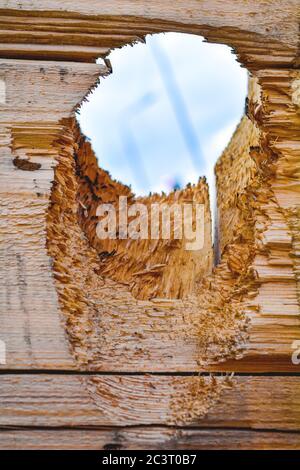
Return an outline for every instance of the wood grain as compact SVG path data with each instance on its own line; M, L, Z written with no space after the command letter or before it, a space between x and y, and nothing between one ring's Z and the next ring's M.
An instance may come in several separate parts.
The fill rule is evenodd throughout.
M45 448L160 448L299 448L300 414L300 388L299 367L291 362L292 345L300 331L299 298L300 275L299 184L300 155L299 1L281 0L212 0L104 0L100 1L56 0L0 0L0 303L0 340L7 344L7 357L0 376L0 448ZM104 248L95 243L93 212L100 199L115 197L124 187L104 175L84 138L74 127L74 111L101 77L112 71L108 60L102 67L93 63L97 57L107 57L111 49L145 40L147 34L171 31L203 35L207 41L225 44L233 48L241 64L252 73L244 118L216 165L219 219L219 265L211 272L211 242L200 255L195 270L174 252L175 263L164 269L169 259L170 246L157 249L156 269L149 268L148 246L134 245L117 257L101 265ZM148 375L144 372L201 371L242 371L253 375L233 377ZM210 231L210 219L207 211L206 230ZM208 201L205 185L199 189ZM271 372L273 376L260 376L258 372ZM295 376L278 376L285 371Z
M300 450L300 433L283 432L268 432L243 430L193 429L176 429L161 427L137 427L133 429L117 427L115 428L105 428L94 430L75 429L55 430L36 430L22 429L6 431L0 430L0 449L15 450L103 450L107 451L128 450L222 450L272 450L288 449L293 450Z
M203 382L211 385L211 378L187 377L129 376L23 375L0 375L0 428L20 426L58 427L162 425L178 423L182 426L245 428L295 431L300 429L300 377L235 377L230 385L213 393L224 379L219 377L209 390L212 401L206 402L207 397ZM201 416L202 410L207 411L206 415Z
M257 33L267 34L276 39L280 39L289 44L296 45L298 30L297 18L298 4L296 0L286 0L284 10L280 0L269 0L262 3L258 0L254 0L246 3L242 0L237 0L224 3L219 0L198 0L169 0L162 2L158 0L152 0L146 5L142 1L130 0L104 0L100 3L96 0L90 0L84 3L77 0L66 0L63 5L59 0L48 0L41 3L37 0L23 0L20 15L26 15L32 11L39 12L42 17L48 10L50 18L55 13L67 16L67 11L70 18L74 14L92 17L106 16L110 18L115 16L124 17L128 16L142 18L153 22L166 21L171 21L186 25L193 24L213 26L219 28L223 26L239 28ZM15 0L5 0L3 5L6 10L19 10L19 2ZM272 18L269 13L272 7ZM215 14L222 11L222 15ZM283 22L286 26L281 28Z
M87 65L80 70L80 64L40 62L0 60L0 72L6 84L5 103L1 104L0 127L0 175L1 181L0 198L0 296L1 340L6 342L7 366L28 367L40 367L73 368L73 363L66 340L51 271L51 261L46 250L46 220L50 194L54 173L56 151L53 144L64 128L59 122L63 117L68 117L74 110L74 104L83 98L87 87L91 87L97 79L101 67L93 64ZM15 157L36 166L36 171L25 171L13 165Z

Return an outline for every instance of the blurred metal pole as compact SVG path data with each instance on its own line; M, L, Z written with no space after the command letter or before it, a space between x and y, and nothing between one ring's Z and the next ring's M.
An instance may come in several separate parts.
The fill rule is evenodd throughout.
M158 67L167 93L185 143L196 171L201 175L205 173L206 169L206 163L204 158L199 140L191 119L189 115L187 107L179 87L176 81L172 67L168 57L158 43L157 38L151 37L151 47L153 55Z
M150 186L147 174L141 157L140 152L133 133L127 123L125 125L123 121L120 127L120 132L125 156L129 164L130 168L135 180L137 186L149 190Z
M150 191L151 186L148 177L140 151L133 132L131 128L131 120L140 113L145 111L145 109L151 106L156 102L156 95L150 92L145 94L136 102L127 108L122 115L122 119L119 127L125 155L137 185L148 191Z

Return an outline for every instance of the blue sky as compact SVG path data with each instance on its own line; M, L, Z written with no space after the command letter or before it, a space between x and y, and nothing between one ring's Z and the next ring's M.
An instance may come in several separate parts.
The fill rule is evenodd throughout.
M211 187L213 183L213 166L228 142L243 113L247 88L247 71L240 66L227 46L204 43L201 37L176 33L167 33L147 37L146 43L114 50L109 57L113 67L113 74L102 80L99 85L89 97L89 102L82 104L79 120L83 131L91 140L101 167L109 171L114 178L132 186L137 195L146 194L150 191L169 191L176 182L182 186L190 182L195 183L200 175L206 174Z

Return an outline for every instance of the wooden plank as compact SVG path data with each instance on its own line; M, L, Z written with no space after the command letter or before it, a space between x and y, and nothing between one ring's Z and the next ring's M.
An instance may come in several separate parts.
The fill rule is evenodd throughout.
M300 377L244 377L238 376L229 381L223 377L139 376L17 375L0 375L0 428L7 428L21 426L49 427L168 425L207 427L218 427L286 431L300 431Z
M84 261L83 269L89 269L88 276L81 277L81 270L76 262L70 277L81 292L87 292L85 278L95 278L94 290L89 289L87 299L91 306L95 332L101 331L101 335L94 334L89 344L89 353L96 352L96 357L86 368L94 371L135 372L168 372L172 371L191 372L203 370L218 371L269 372L298 371L298 367L291 362L292 343L299 335L300 318L294 313L297 300L295 293L285 297L285 310L283 315L280 307L284 284L261 288L261 306L266 298L263 312L250 311L249 339L243 359L206 366L200 365L201 353L199 345L199 334L201 327L198 309L187 310L187 304L180 300L169 300L137 301L127 289L109 280L105 282L94 273L93 262L86 264L86 259L81 232L77 230L79 241L76 249ZM47 212L49 192L54 173L46 157L40 156L41 169L33 172L20 171L13 167L10 145L10 135L7 131L2 140L0 174L6 180L1 189L1 203L4 210L0 220L1 250L0 311L1 325L0 338L7 345L7 360L1 369L85 370L70 357L68 351L68 340L59 317L59 309L53 283L50 260L46 250L45 216ZM44 127L15 127L15 145L18 151L22 151L28 137L38 134L38 143L43 145L43 137L60 132L53 126ZM123 306L116 302L117 288L122 296ZM22 273L18 275L18 258L23 267ZM53 149L52 161L54 165L55 150ZM74 250L70 253L74 259ZM97 315L93 315L96 307Z
M2 367L9 367L10 361L19 365L36 364L47 366L51 365L57 368L72 368L73 361L69 352L61 321L56 293L51 274L44 266L49 266L49 259L46 249L46 235L45 216L49 202L47 195L50 190L49 182L53 176L53 169L42 169L35 171L22 171L15 168L12 163L9 134L2 138L0 133L0 176L2 182L0 192L0 321L0 340L5 343L6 353ZM5 148L1 147L2 141ZM10 172L10 178L6 175Z
M63 125L57 121L71 115L74 111L74 105L82 100L87 90L94 85L99 75L108 71L106 67L91 64L40 62L21 60L6 60L0 59L1 80L5 85L5 96L1 105L0 122L0 259L0 341L6 345L6 356L1 367L26 367L66 369L74 367L74 360L70 353L61 315L51 269L52 262L47 252L47 215L57 153L53 143L62 133ZM32 171L25 171L13 164L16 158L28 161L37 167Z
M34 125L42 127L50 123L58 126L60 120L73 115L75 106L82 101L89 89L93 87L99 77L108 73L108 69L104 65L75 63L70 61L66 62L5 59L1 58L0 63L1 78L5 80L6 88L6 99L5 104L1 106L0 122L4 122L10 129L18 126L19 121L29 131L31 125L34 132ZM53 150L53 146L48 145L48 151ZM38 145L38 140L32 143Z
M138 427L133 429L118 427L113 428L105 428L94 430L75 429L55 430L35 430L23 429L4 431L0 429L0 450L15 450L147 450L218 450L245 450L264 449L273 450L284 449L295 450L300 449L300 433L283 432L269 432L244 430L192 429L176 429L161 427Z
M298 24L297 19L297 3L293 0L286 0L284 10L281 0L268 0L263 3L259 0L253 0L246 2L239 0L220 5L219 1L202 0L200 5L198 0L164 0L163 4L160 0L151 0L145 8L144 2L117 0L101 0L100 4L98 0L90 0L84 3L77 0L65 0L63 4L58 0L47 0L42 3L37 0L22 0L22 12L18 0L0 1L0 8L19 10L19 15L30 15L31 11L39 12L43 16L64 15L68 12L70 16L88 15L97 18L105 15L110 18L115 16L134 17L135 22L137 17L151 21L170 21L185 24L187 30L189 25L198 24L219 28L223 26L230 28L235 27L244 30L266 35L270 38L284 41L293 46L297 45ZM219 10L223 14L215 14ZM285 24L285 28L281 28L282 24ZM269 14L272 7L272 15Z
M107 47L84 47L79 45L73 46L71 45L67 46L57 45L53 46L45 44L30 44L30 45L21 43L7 44L0 44L0 53L1 57L9 59L22 59L25 57L28 59L33 59L39 61L41 60L46 61L51 60L56 61L65 61L92 62L99 57L104 57L108 54L109 50Z
M153 315L153 307L138 305L135 299L124 293L124 309L117 311L112 294L115 286L109 285L107 294L102 290L100 300L93 297L85 299L92 311L97 300L97 313L92 338L87 338L87 350L81 352L88 358L88 369L100 371L191 371L204 370L204 366L199 364L202 358L199 352L199 331L191 325L197 324L198 310L186 321L186 304L180 310L157 306ZM131 37L135 37L135 28L164 28L164 20L195 32L195 24L205 24L204 29L218 28L217 40L230 43L234 40L230 28L246 29L239 39L243 51L248 50L252 59L258 37L249 33L266 33L279 39L278 29L273 25L285 23L285 31L280 31L280 39L294 42L296 27L295 5L293 1L288 2L283 12L278 0L272 2L273 14L270 22L268 4L257 9L258 1L225 4L223 16L218 17L211 2L203 1L200 9L197 2L168 2L154 1L145 9L141 3L119 1L87 2L83 4L75 0L60 4L54 1L46 2L43 8L35 1L22 2L22 12L17 1L5 2L5 8L13 8L20 24L25 14L27 28L31 21L32 9L40 12L41 18L55 26L62 25L61 15L69 21L76 16L81 31L81 21L88 21L98 28L105 23L108 15L109 25L128 27ZM2 258L7 258L2 278L10 278L10 286L16 287L15 314L5 300L11 293L6 285L1 287L3 329L0 338L7 344L7 364L1 367L20 369L74 368L81 371L82 365L74 365L67 355L69 344L64 336L63 325L59 323L59 315L49 258L43 245L47 242L45 234L39 234L38 244L34 246L32 234L25 233L26 247L19 242L11 249L9 240L3 244ZM1 119L10 127L19 144L29 140L41 145L41 135L34 130L34 123L52 120L56 123L61 118L69 116L76 104L94 83L99 74L104 74L108 71L95 65L17 60L1 60L1 73L5 76L6 96ZM260 312L251 312L250 338L246 348L246 356L242 360L208 366L205 370L265 371L294 371L298 368L291 363L292 343L299 335L299 321L295 280L280 288L278 282L294 276L292 266L285 269L275 269L277 283L266 289L260 288L260 305L252 308L260 308ZM10 204L19 204L20 211L2 225L8 224L9 231L3 233L7 239L14 230L20 234L26 206L22 201L25 192L35 193L31 201L27 200L32 217L27 219L25 231L30 233L30 223L45 227L47 199L40 201L40 189L36 191L36 179L12 168L9 143L3 146L4 164L1 172L4 182L4 193L13 193L7 202L3 196L5 211L12 211ZM15 40L20 42L6 47L18 48L21 54L25 53L22 47L33 48L35 44L23 44L42 35L43 44L38 46L73 59L74 47L66 48L71 36L63 35L62 44L56 46L52 44L61 33L52 32L47 34L30 31L24 35L19 28ZM124 39L123 33L103 34L94 51L87 27L83 32L82 49L96 54L99 46L113 46ZM44 193L49 194L52 177L51 165L55 155L34 156L34 162L43 163L43 171L38 171L38 182ZM29 254L23 262L24 270L20 282L15 280L16 257L23 257L27 249ZM263 264L260 270L260 280L268 282L274 277L274 272ZM20 283L27 286L25 306L20 301ZM285 60L269 44L272 60ZM32 251L27 245L39 250L35 266L32 260ZM288 290L288 301L285 305L282 301L282 289ZM279 49L283 55L289 57L289 49L282 44ZM40 298L43 288L47 294L44 309ZM3 18L12 19L14 12L5 10ZM25 133L16 128L18 121L24 123ZM22 149L23 153L32 154L33 148ZM45 151L54 152L50 142ZM68 323L69 338L76 329L71 330ZM76 288L86 291L86 284ZM79 57L85 51L77 49ZM92 349L95 353L93 357L88 356ZM81 337L85 334L81 325ZM280 311L283 304L286 311ZM266 248L271 244L267 239ZM33 17L32 22L40 21Z
M6 368L75 369L137 371L196 370L204 367L203 351L209 350L210 358L240 357L246 351L243 360L211 366L216 369L285 371L298 370L291 362L292 343L299 337L299 324L297 287L299 241L297 231L295 167L297 163L299 116L295 107L300 104L291 95L295 77L295 59L298 43L298 9L296 0L287 0L283 10L281 0L221 2L206 0L154 0L146 3L121 0L88 1L68 0L64 2L25 0L0 0L4 18L15 15L19 19L17 32L0 23L0 56L42 59L46 61L1 61L0 178L2 182L0 230L4 240L0 250L1 345L7 344ZM173 29L205 35L208 40L229 44L239 55L240 61L253 72L259 69L263 106L258 95L247 103L247 113L262 132L261 142L245 142L251 168L267 179L265 187L249 183L247 174L235 172L232 166L222 173L229 184L229 194L234 193L238 200L231 199L232 206L247 204L243 218L244 230L236 230L239 217L229 206L223 223L233 231L225 241L229 251L219 264L228 266L211 290L225 296L235 278L241 275L245 283L237 284L224 304L214 303L211 311L205 302L206 286L194 310L184 303L153 299L141 303L131 296L129 291L110 281L95 294L99 285L84 267L93 257L84 257L81 243L73 243L69 259L62 244L61 253L74 269L69 272L59 270L59 260L50 260L46 221L50 214L48 203L56 158L73 161L76 146L69 128L62 137L62 119L71 117L76 106L105 70L93 65L73 64L69 61L91 61L115 47L138 39L148 32ZM83 432L96 432L107 448L119 445L120 436L110 426L178 426L182 429L147 430L128 438L128 446L141 439L140 445L153 438L154 443L183 440L183 446L200 444L219 447L240 444L242 432L244 445L255 446L259 435L264 445L298 445L300 414L299 377L238 377L234 379L203 377L120 375L3 375L0 382L0 424L6 437L14 426L50 428L76 427L102 427ZM254 302L243 303L251 320L248 342L242 350L245 329L230 321L230 313L243 314L234 301L241 301L245 291ZM61 215L76 213L77 193L72 204L67 190L54 210ZM65 19L91 22L98 32L78 26L78 31L60 31ZM53 25L43 30L30 29L31 17L37 14ZM253 245L248 254L234 241L233 232L239 233L242 241ZM55 289L53 273L62 281L73 280L73 285ZM23 167L14 164L16 157L35 169L34 174L26 174ZM279 81L267 71L266 66L285 70ZM204 324L199 321L202 306L208 325L207 336L201 337ZM225 336L215 311L221 312L229 327ZM83 238L81 228L76 225L73 232L63 223L63 231ZM65 176L68 190L76 184L71 172ZM245 159L237 145L241 166L245 170ZM239 183L233 192L230 175ZM55 442L49 428L34 432L45 432ZM80 264L75 254L79 251L85 263ZM85 280L81 285L76 276L77 270ZM230 150L229 160L239 162ZM109 29L100 34L102 22ZM62 191L59 180L52 187ZM256 232L248 231L253 220ZM25 32L19 25L26 18ZM49 63L49 58L67 62ZM66 298L69 310L61 307ZM253 250L256 259L249 265ZM234 334L241 340L236 347ZM246 283L253 274L251 286ZM219 182L223 195L225 186Z

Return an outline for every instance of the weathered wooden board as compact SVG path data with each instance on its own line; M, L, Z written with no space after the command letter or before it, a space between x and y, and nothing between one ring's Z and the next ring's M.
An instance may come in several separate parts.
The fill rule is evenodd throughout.
M292 346L300 331L299 298L299 148L299 11L299 0L280 1L162 0L147 1L127 0L77 1L0 0L0 57L0 82L0 323L0 340L5 341L7 353L0 377L0 447L115 448L144 448L149 444L155 448L262 448L299 448L300 424L300 376L279 376L280 372L299 373L299 366L291 362ZM133 291L122 277L126 267L117 264L115 276L99 276L98 248L93 242L91 216L88 212L86 227L80 220L79 198L93 199L96 180L90 153L83 165L86 186L79 181L80 147L70 124L75 108L100 76L110 72L110 65L81 64L107 55L112 48L143 40L146 35L161 31L181 31L205 36L207 40L226 44L234 48L240 61L257 79L249 93L245 117L217 165L220 251L221 261L214 275L202 285L193 285L193 275L184 277L188 288L193 287L193 299L156 299L146 294L151 282ZM238 376L232 379L187 376L141 375L146 372L201 371L273 372L273 376ZM208 345L220 360L214 366L202 360ZM135 257L142 258L134 246L127 274L135 273ZM244 314L250 320L246 342L243 328ZM74 374L79 371L119 373L111 375ZM181 261L168 272L179 277ZM166 284L172 289L171 275Z
M231 385L220 390L219 386L224 379L218 376L212 384L210 377L138 376L19 375L0 375L0 427L5 428L16 426L68 427L89 426L125 426L178 424L182 426L188 426L265 429L276 430L300 430L300 377L235 377ZM207 413L204 417L200 414L206 409Z
M245 430L191 429L176 429L161 427L143 427L127 428L117 427L115 428L105 428L94 430L75 429L55 430L34 430L22 429L6 431L0 430L0 449L15 450L100 450L115 451L124 449L129 450L222 450L247 450L260 449L276 450L283 449L300 450L300 434L296 432L269 432Z
M5 124L12 133L23 131L28 140L21 139L24 148L30 148L30 144L34 143L32 136L36 135L36 148L47 156L46 149L50 155L53 148L51 140L46 141L43 135L43 128L47 125L53 124L52 135L57 137L57 130L54 126L59 126L60 120L73 115L75 107L82 101L89 89L95 85L99 77L108 74L107 66L93 64L82 64L69 61L65 62L4 59L0 58L0 76L6 85L5 102L1 104L0 122ZM30 140L30 130L32 135Z
M105 15L110 18L115 16L126 17L130 16L159 21L171 21L183 24L202 25L207 25L219 28L223 26L240 28L249 31L266 34L276 39L280 39L292 45L297 45L298 26L296 13L298 4L297 0L286 0L283 9L281 0L269 0L263 3L259 0L248 2L237 0L224 3L220 0L165 0L162 4L161 0L151 0L146 7L144 2L139 1L109 0L91 0L83 3L77 0L66 0L63 4L58 0L48 0L41 3L37 0L22 0L22 9L18 0L2 0L0 4L7 10L19 10L22 16L31 11L39 12L42 17L48 11L50 17L55 13L66 15L68 11L71 18L72 13L97 18ZM286 28L281 28L284 22ZM269 14L272 7L272 15Z
M74 104L82 100L88 88L92 87L100 74L108 72L106 68L95 64L81 64L25 61L19 60L0 60L0 76L5 86L5 94L1 104L0 127L0 303L0 340L6 343L6 366L10 368L13 363L18 368L72 368L74 364L69 349L64 330L51 270L51 261L47 252L46 219L51 188L53 183L56 151L53 144L61 132L63 127L59 122L62 118L67 117L74 112ZM24 171L14 164L16 158L26 163L30 153L32 171Z

